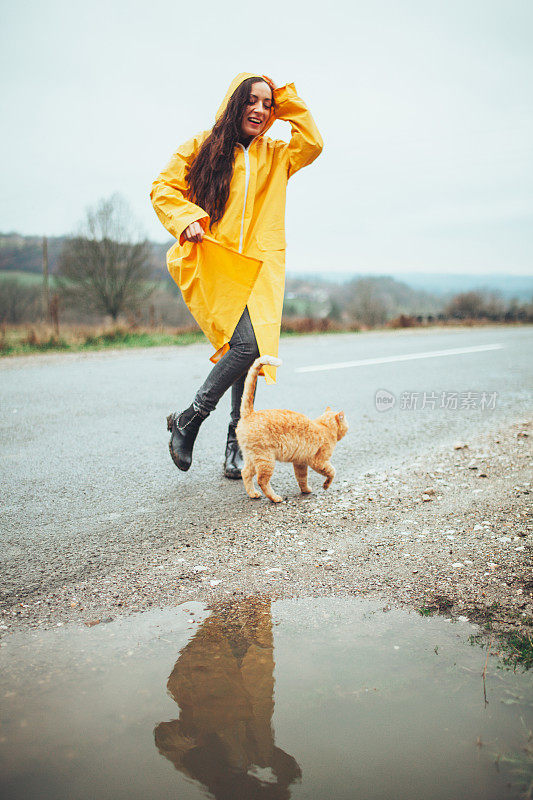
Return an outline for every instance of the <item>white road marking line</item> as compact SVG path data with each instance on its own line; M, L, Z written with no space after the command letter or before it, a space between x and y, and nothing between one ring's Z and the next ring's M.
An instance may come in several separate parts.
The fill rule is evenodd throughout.
M300 373L332 370L404 361L428 358L441 357L503 349L504 344L491 344L468 347L434 351L423 352L392 356L326 364L296 368L296 372Z

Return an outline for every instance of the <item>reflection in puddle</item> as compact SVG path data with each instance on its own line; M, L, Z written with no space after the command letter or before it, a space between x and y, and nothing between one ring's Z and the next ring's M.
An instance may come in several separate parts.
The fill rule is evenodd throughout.
M230 605L218 605L182 651L168 680L167 689L181 710L179 719L159 724L155 730L155 742L160 752L169 759L180 772L198 781L219 800L264 797L275 799L289 798L288 786L302 775L294 758L275 745L272 726L274 681L274 650L270 601L248 600Z
M0 649L0 795L11 799L142 800L215 798L219 800L316 800L428 800L519 800L532 793L533 705L530 673L505 669L497 657L470 643L479 630L470 623L428 618L363 600L329 598L272 602L258 599L206 607L194 602L168 611L155 611L87 629L73 626L6 637ZM486 663L486 705L481 677Z

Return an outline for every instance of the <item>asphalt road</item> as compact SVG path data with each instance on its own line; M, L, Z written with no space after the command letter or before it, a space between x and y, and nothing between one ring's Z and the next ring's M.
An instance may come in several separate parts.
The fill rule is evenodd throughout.
M172 547L252 506L240 483L225 480L221 471L229 409L227 396L204 424L197 441L194 464L189 473L180 473L170 460L165 415L188 405L209 368L209 345L185 347L13 358L0 362L0 424L2 448L0 531L4 603L39 589L45 589L132 561L141 546ZM338 481L357 482L366 471L387 469L421 453L468 438L508 421L520 420L531 415L533 331L532 327L490 327L469 329L441 329L282 338L280 354L284 361L275 387L259 386L256 407L289 407L317 417L327 405L346 411L351 430L333 455ZM291 467L279 464L272 483L282 495L298 494ZM396 402L391 410L377 411L375 401L377 389L394 394ZM335 364L356 361L357 365L301 372L301 368ZM427 353L485 347L493 348L431 357ZM442 396L453 405L453 392L458 392L458 408L441 408ZM310 484L319 491L321 480L312 474ZM483 392L489 407L481 409ZM403 408L406 400L417 408Z

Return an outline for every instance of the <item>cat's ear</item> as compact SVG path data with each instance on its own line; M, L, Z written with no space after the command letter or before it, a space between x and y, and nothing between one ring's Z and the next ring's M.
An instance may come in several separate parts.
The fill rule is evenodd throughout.
M335 416L336 419L338 424L340 424L343 420L344 422L345 416L344 411L339 411Z
M331 407L327 406L324 413L327 413L332 411Z

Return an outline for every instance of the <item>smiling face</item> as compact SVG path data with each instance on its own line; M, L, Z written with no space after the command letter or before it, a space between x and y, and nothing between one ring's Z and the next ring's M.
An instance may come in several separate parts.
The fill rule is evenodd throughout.
M246 139L255 137L263 131L270 119L272 107L272 92L269 85L263 81L258 81L252 84L250 92L250 96L244 110L241 122L241 134Z

